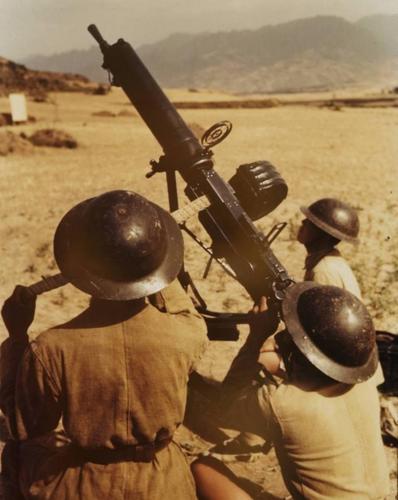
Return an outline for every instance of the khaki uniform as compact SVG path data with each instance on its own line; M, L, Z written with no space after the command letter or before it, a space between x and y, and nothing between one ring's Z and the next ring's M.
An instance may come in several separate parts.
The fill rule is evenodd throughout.
M322 388L318 385L301 382L273 377L268 379L262 387L244 391L227 414L224 423L239 430L246 430L260 435L267 440L272 440L279 460L286 485L294 499L329 500L370 500L383 499L389 492L388 469L379 427L379 409L378 396L374 383L370 381L352 386L336 383Z
M334 248L326 252L322 251L313 253L308 255L306 259L304 280L309 281L313 281L320 284L336 286L344 289L361 299L361 292L357 281L349 265L336 248Z
M351 269L340 253L337 249L333 249L326 252L325 251L312 253L306 259L304 280L313 281L321 284L338 286L347 290L361 299L361 295L358 283ZM240 378L240 372L239 367L244 359L246 346L239 353L230 370L224 382L224 386L228 387L231 383ZM244 432L239 436L240 441L245 442L247 445L252 446L263 444L262 440L254 434ZM384 383L384 379L380 365L377 371L376 385Z
M205 324L179 286L174 283L161 294L167 312L163 312L149 303L140 304L129 318L121 322L110 324L108 318L94 317L90 308L68 323L41 334L27 349L21 361L15 384L15 405L9 404L13 397L12 377L2 377L2 406L8 410L11 426L20 442L19 482L24 498L64 500L85 499L140 500L169 498L187 500L196 498L194 483L186 460L178 445L171 441L174 432L183 420L186 401L188 376L202 353L207 342ZM61 417L65 432L53 433ZM9 355L1 360L4 374ZM152 448L158 451L151 459Z
M348 264L337 249L333 248L333 250L316 252L307 256L305 264L305 271L304 280L313 281L320 284L336 286L346 290L362 300L360 288L353 272ZM373 379L377 386L384 383L384 377L380 362Z

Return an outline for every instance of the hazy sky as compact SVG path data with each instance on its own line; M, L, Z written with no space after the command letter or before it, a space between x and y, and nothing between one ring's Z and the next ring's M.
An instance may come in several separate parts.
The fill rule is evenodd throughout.
M144 0L0 0L0 56L16 60L32 54L46 54L90 47L94 42L86 30L87 25L93 22L97 24L106 39L111 43L121 36L136 46L143 43L156 41L172 33L179 32L192 32L255 28L268 24L273 24L300 18L326 14L340 16L350 20L356 20L364 16L377 13L398 13L398 0Z

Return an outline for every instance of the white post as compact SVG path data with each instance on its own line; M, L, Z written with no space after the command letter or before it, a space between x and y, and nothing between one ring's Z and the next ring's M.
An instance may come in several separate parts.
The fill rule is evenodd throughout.
M9 95L9 99L12 119L13 123L20 123L27 122L28 120L27 107L25 95L21 93L14 93Z

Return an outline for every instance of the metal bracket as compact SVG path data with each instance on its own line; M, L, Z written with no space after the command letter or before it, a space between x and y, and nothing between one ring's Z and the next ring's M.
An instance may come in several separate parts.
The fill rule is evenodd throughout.
M181 230L185 231L209 256L219 264L228 275L239 282L236 276L230 267L220 259L214 256L212 248L205 245L191 230L187 228L185 224L180 225Z
M164 172L166 172L170 170L170 166L167 161L164 155L162 155L159 159L158 161L154 160L150 160L151 171L150 171L145 175L146 179L151 177L157 173Z
M269 232L265 236L265 240L270 246L272 243L279 235L287 225L286 221L281 223L278 223L273 226Z

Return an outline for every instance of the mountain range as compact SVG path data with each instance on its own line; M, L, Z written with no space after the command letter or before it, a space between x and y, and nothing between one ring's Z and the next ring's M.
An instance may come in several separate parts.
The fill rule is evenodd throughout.
M174 34L159 42L145 45L136 48L139 55L161 85L171 87L198 87L223 89L234 92L262 92L293 91L309 89L329 89L361 83L390 85L398 80L398 15L376 15L363 18L354 23L335 16L318 16L250 30L194 34ZM106 81L107 75L101 67L102 57L98 47L85 50L76 50L50 56L32 56L21 62L34 69L50 71L79 73L93 80Z

